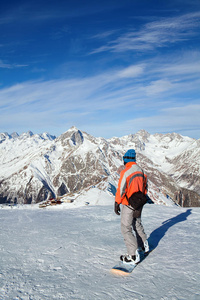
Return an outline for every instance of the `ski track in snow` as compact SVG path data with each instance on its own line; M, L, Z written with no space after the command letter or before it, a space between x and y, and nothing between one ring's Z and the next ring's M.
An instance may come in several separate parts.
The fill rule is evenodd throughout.
M142 218L145 229L149 237L150 243L156 247L142 263L138 265L129 277L118 277L111 274L109 269L116 264L121 253L126 252L120 230L120 218L113 213L113 205L106 206L88 206L72 209L0 209L1 230L0 237L0 300L11 300L82 299L86 300L103 299L154 299L171 300L188 299L196 300L200 299L200 291L199 286L200 282L199 257L200 239L199 235L200 215L200 208L189 208L169 207L158 205L148 205L144 207Z

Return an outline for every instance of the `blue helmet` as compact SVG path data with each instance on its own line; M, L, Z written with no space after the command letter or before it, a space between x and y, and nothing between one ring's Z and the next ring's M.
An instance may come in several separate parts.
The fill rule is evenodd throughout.
M136 160L136 153L134 149L129 149L125 154L123 157L124 163L133 162L137 161Z

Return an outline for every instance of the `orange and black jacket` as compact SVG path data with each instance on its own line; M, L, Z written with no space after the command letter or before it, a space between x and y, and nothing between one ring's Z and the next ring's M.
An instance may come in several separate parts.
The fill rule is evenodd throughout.
M116 194L115 199L115 200L118 204L129 205L127 198L128 197L129 199L131 195L136 192L140 191L146 195L147 191L147 176L139 166L134 162L129 162L125 165L125 169L120 173L120 177Z

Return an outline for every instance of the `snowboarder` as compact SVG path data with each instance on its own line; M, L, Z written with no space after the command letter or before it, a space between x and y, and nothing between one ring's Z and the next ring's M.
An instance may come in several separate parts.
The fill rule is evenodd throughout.
M142 249L146 255L149 251L149 246L146 233L145 232L141 220L142 207L136 210L129 204L128 200L132 194L136 193L140 190L145 196L147 192L147 177L144 173L142 169L136 164L136 154L134 148L127 151L123 157L124 164L124 168L121 172L117 190L115 198L115 206L114 210L117 215L120 215L121 210L121 230L127 250L127 254L121 255L120 260L127 263L133 263L137 264L140 260L140 249ZM122 204L122 208L120 211L120 204ZM135 234L136 235L132 234L134 229Z

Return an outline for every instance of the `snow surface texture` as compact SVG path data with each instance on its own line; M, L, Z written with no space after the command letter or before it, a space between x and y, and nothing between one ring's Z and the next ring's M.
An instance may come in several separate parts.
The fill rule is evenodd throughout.
M67 205L42 209L37 209L37 205L11 208L6 207L0 209L1 228L0 241L0 300L10 299L14 300L79 299L89 300L100 299L149 299L176 300L191 299L195 300L200 299L200 267L199 263L200 235L199 237L200 208L182 208L175 206L168 206L148 204L144 207L142 218L145 229L151 244L156 248L142 263L138 265L129 277L117 277L110 273L110 269L116 264L120 255L125 253L125 248L120 230L120 217L113 212L113 203L108 205L88 206L77 207L73 209L67 209Z

